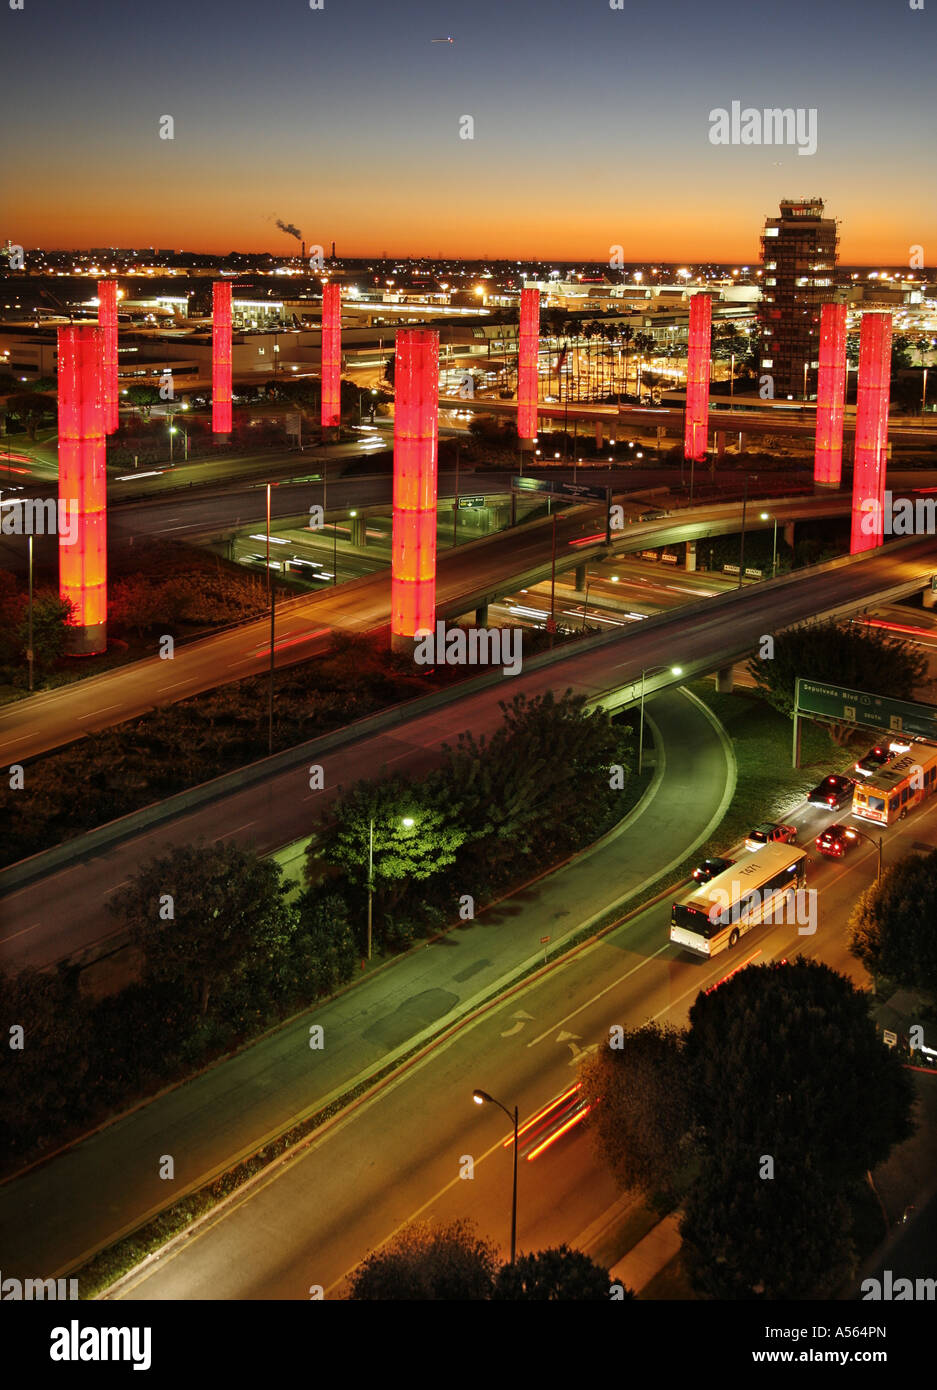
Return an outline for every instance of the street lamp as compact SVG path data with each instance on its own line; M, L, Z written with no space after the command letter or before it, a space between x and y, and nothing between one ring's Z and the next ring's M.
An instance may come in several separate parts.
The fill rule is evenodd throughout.
M517 1197L518 1122L519 1114L516 1105L512 1112L500 1102L483 1090L475 1089L473 1093L473 1099L477 1105L493 1104L499 1107L513 1124L514 1138L513 1182L511 1231L511 1243L510 1264L514 1265L516 1257Z
M372 925L373 903L373 844L374 820L373 815L369 821L369 854L368 887L367 936L367 960L372 959ZM404 817L401 822L404 827L410 829L416 824L413 817Z
M777 516L774 516L773 537L772 574L772 578L776 577L777 557ZM771 519L767 512L760 512L760 519L764 521Z
M876 882L882 878L883 870L883 836L879 835L877 839L870 834L852 826L848 828L859 837L866 840L877 849L878 861L877 877Z
M641 671L641 695L640 706L638 775L641 775L643 768L643 743L644 721L645 686L646 675L650 672L667 670L667 666L652 666ZM679 677L682 673L682 668L678 666L671 666L670 670L673 675Z

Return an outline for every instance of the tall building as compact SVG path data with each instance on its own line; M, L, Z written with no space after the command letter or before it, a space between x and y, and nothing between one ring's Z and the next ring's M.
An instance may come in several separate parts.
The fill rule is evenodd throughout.
M763 289L758 315L762 333L761 374L773 377L775 397L815 395L819 352L819 333L822 304L833 299L838 239L835 220L823 217L824 205L822 199L781 200L779 217L767 219L762 237Z

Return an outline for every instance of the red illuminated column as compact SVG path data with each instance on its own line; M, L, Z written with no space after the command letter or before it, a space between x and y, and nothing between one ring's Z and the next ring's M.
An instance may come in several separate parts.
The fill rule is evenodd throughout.
M704 461L707 452L708 430L710 362L711 352L711 300L707 295L699 293L692 297L690 303L684 450L686 460Z
M850 553L855 554L881 545L883 540L883 516L886 468L891 357L892 319L890 314L864 313L861 322L854 461L851 538Z
M532 445L537 432L538 380L538 364L540 313L540 294L537 288L526 288L521 290L517 395L518 405L517 430L522 445Z
M69 626L67 649L70 655L88 655L106 651L106 444L105 440L103 360L105 329L90 323L58 329L59 576L61 597L74 603Z
M439 367L439 334L429 330L401 330L396 333L393 497L391 642L394 650L412 650L414 634L421 629L434 631L437 506L437 438Z
M339 284L326 284L323 288L321 347L321 424L323 429L340 427L341 327L341 294Z
M823 304L821 316L816 422L814 483L818 486L839 488L841 481L843 427L846 380L846 351L847 321L846 304L830 303Z
M216 281L213 285L212 387L212 431L217 434L230 434L232 427L232 287L230 281Z
M103 330L103 355L104 425L106 434L110 434L117 430L119 422L118 411L118 368L117 285L116 280L98 281L98 296L99 300L98 321Z

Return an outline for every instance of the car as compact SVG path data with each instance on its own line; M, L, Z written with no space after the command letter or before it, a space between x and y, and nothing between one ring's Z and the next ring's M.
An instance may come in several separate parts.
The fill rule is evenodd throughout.
M854 764L854 770L865 778L889 762L894 755L891 749L878 745L869 750L865 755Z
M827 807L838 810L847 801L851 800L855 784L854 780L846 776L837 774L831 774L809 792L807 799L809 804Z
M705 860L692 871L692 877L698 884L705 884L717 875L734 864L735 860L723 857L713 857Z
M746 839L746 849L751 852L757 851L767 844L795 843L797 832L796 826L786 824L770 823L762 823L753 829Z
M816 838L815 843L817 850L822 854L829 857L841 857L849 850L859 843L860 835L857 831L845 825L837 823L828 827Z

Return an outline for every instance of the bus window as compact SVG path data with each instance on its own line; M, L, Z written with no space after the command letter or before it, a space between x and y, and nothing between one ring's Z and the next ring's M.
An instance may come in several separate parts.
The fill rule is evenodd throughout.
M885 810L885 802L884 798L869 796L868 799L868 805L871 811L882 812Z
M900 802L903 806L907 801L910 794L910 787L905 787L901 791L900 798Z

